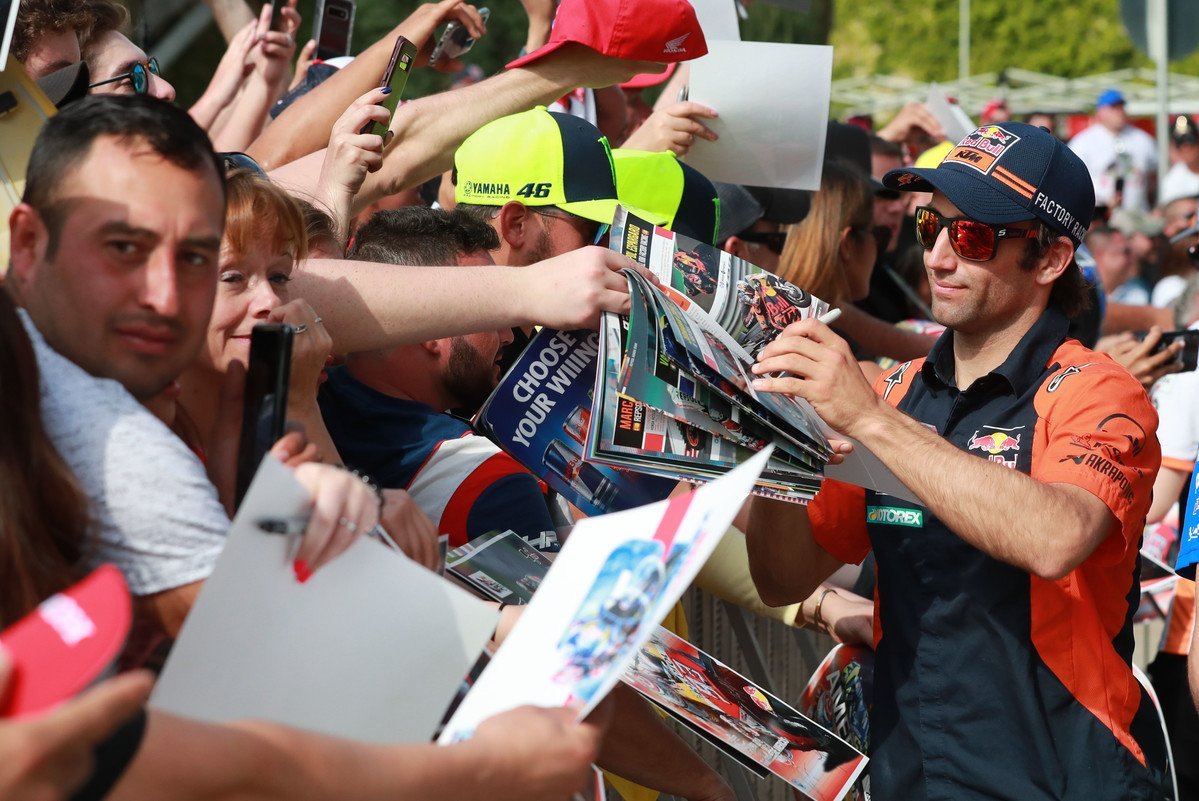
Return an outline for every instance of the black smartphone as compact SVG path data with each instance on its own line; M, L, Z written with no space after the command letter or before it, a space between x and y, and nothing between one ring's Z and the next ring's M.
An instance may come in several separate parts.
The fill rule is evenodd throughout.
M379 84L380 88L388 85L392 91L379 105L388 109L389 115L394 115L399 100L402 95L417 52L414 44L404 36L398 36L389 61ZM361 133L371 132L381 136L385 135L388 129L388 124L370 123L362 129Z
M285 4L285 0L270 0L268 4L271 6L271 13L269 30L274 31L283 31L284 21L280 12L281 7Z
M236 503L240 504L263 458L274 444L284 435L294 327L281 323L260 323L253 328L245 386L242 424L240 432L236 486Z
M441 60L446 60L458 58L468 52L473 46L476 40L471 36L466 28L456 21L451 21L441 36L430 57L430 64L434 64ZM489 20L490 12L488 7L481 7L477 10L485 25Z
M354 0L317 0L313 37L317 41L316 58L321 60L350 55L352 31L356 7Z
M1163 332L1161 339L1151 352L1155 355L1177 340L1183 340L1183 347L1176 360L1181 364L1179 372L1191 372L1199 368L1199 330L1193 329Z

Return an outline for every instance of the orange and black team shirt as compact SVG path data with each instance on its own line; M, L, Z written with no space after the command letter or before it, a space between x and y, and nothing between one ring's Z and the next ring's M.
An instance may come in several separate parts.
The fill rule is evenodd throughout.
M877 801L961 801L965 799L1080 799L1087 801L1163 798L1164 745L1153 707L1131 671L1132 617L1138 603L1139 541L1160 459L1154 410L1138 382L1110 359L1066 338L1067 318L1054 308L1048 309L1001 366L963 391L954 385L952 332L941 337L925 360L911 362L882 374L875 388L888 402L927 425L956 446L1003 469L1015 469L1043 482L1072 484L1097 496L1119 523L1085 562L1060 581L1044 580L987 555L959 538L924 506L829 481L809 510L818 543L841 561L858 564L872 546L877 559L876 666L870 740L872 797ZM996 500L978 509L1001 529L1026 512L1021 506ZM1047 537L1064 521L1041 520Z

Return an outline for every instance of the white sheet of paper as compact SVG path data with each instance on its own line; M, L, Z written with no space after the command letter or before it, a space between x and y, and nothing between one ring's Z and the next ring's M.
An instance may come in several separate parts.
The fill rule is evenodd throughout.
M946 94L936 83L930 85L926 103L929 110L941 125L945 132L946 138L952 142L958 142L974 130L976 126L967 113L956 103L951 102Z
M855 440L849 439L853 446L853 452L847 456L843 462L836 465L830 464L825 467L825 477L863 487L919 504L924 503L870 451ZM826 437L840 439L847 439L826 428Z
M16 17L19 4L19 0L0 0L0 71L5 70L12 38L14 34Z
M727 41L741 41L737 10L735 0L688 0L695 10L697 18L705 38L709 43L720 40Z
M754 186L817 190L820 185L827 132L833 48L826 46L751 42L709 41L709 54L691 62L689 99L712 108L721 116L703 122L720 137L716 143L697 138L685 161L712 180Z
M231 528L227 544L186 621L152 696L151 705L173 713L215 722L256 718L368 742L428 742L458 687L492 633L498 617L496 610L372 539L364 537L302 585L295 578L291 562L298 535L264 534L255 521L307 517L307 494L288 469L269 457L260 469Z
M736 469L685 496L580 521L515 626L444 729L439 741L446 743L468 738L480 722L494 715L525 704L554 707L576 704L583 718L605 696L717 546L774 449L770 445Z

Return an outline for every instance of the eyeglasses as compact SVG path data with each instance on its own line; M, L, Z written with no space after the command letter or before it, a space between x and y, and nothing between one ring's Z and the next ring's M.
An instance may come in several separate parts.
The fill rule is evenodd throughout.
M932 249L943 227L949 229L949 241L954 252L963 259L982 262L994 258L1000 240L1005 238L1018 239L1035 239L1038 235L1038 228L1009 228L992 225L963 217L953 218L944 217L931 207L922 206L916 208L916 240L925 251Z
M122 81L128 79L136 94L146 94L149 90L149 75L160 76L160 70L159 65L155 57L150 57L147 61L134 63L129 72L90 84L88 90L101 86Z
M746 231L737 235L738 238L744 241L761 244L776 255L781 255L787 236L787 232L764 232Z
M566 221L579 232L583 240L593 245L600 245L609 232L610 224L593 221L565 211L555 209L551 211L551 207L529 207L530 211L541 216L559 219Z

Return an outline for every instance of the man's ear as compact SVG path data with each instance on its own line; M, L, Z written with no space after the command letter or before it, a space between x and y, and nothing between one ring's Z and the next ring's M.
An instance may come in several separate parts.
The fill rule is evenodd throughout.
M39 213L32 207L22 202L14 208L9 218L10 240L10 271L8 277L18 289L31 281L37 265L44 261L48 247L49 239L48 230Z
M519 250L532 240L535 235L533 229L535 215L524 204L517 201L510 201L501 208L498 215L500 237L508 245L511 250Z
M737 257L753 263L752 252L752 244L736 236L731 236L722 244L721 249Z
M1039 260L1034 269L1037 283L1043 285L1052 285L1069 267L1074 257L1075 249L1071 240L1064 236L1058 236L1050 245L1043 257Z
M444 352L448 352L450 339L442 339L430 340L419 343L420 348L435 359L439 358Z

